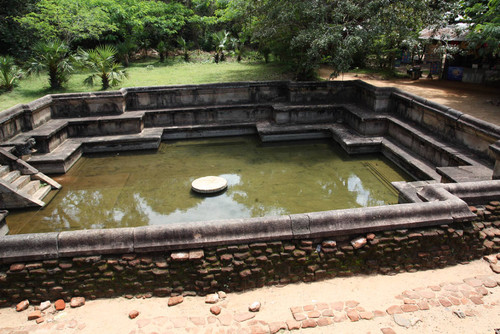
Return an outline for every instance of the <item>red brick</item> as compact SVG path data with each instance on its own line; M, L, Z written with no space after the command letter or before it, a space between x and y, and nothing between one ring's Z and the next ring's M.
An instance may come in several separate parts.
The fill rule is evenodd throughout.
M386 312L390 315L396 314L400 314L403 313L403 312L400 306L396 305L394 305L387 308Z
M175 297L170 297L168 301L168 305L169 307L174 306L183 302L183 296L173 296Z
M371 312L360 312L359 314L361 318L362 319L366 320L370 320L374 318L374 314Z
M439 301L440 304L444 307L451 307L452 305L452 304L449 300L444 298L440 298Z
M329 308L329 305L326 303L320 303L316 304L316 309L319 310L324 310Z
M294 320L290 319L286 321L286 324L289 331L296 330L300 329L301 327L301 322Z
M474 304L479 305L484 304L483 300L479 297L473 296L471 296L470 299Z
M38 324L42 323L46 320L42 317L38 318L36 320L37 325Z
M429 288L433 291L440 291L441 289L441 287L439 286L429 286Z
M420 310L429 310L430 308L429 304L425 301L421 301L417 303L417 307L418 306Z
M479 294L485 296L489 294L488 290L482 286L480 287L478 287L474 290Z
M405 304L401 306L402 311L405 312L414 312L419 310L419 307L417 305L413 304Z
M460 300L459 299L455 297L449 296L448 298L451 303L456 306L461 304Z
M331 308L334 310L338 311L342 311L344 308L344 303L342 302L333 302L335 303L331 303Z
M379 310L375 310L373 311L374 317L382 317L386 315L386 312Z
M185 261L189 259L189 253L185 252L175 252L177 253L172 253L171 256L172 260L177 261Z
M315 305L307 305L303 307L303 310L306 311L313 311L315 309Z
M59 311L60 311L64 310L66 305L64 300L60 299L56 301L54 305L55 305L55 309Z
M307 316L310 318L318 318L322 315L321 314L320 312L316 310L317 311L314 311L308 312Z
M302 328L313 328L317 327L317 324L315 320L311 319L307 319L303 321L302 322Z
M354 308L358 306L359 304L359 302L351 300L345 302L345 306L348 308Z
M381 331L384 334L396 334L396 332L391 328L382 328Z
M35 310L37 311L34 311L28 314L28 320L34 320L42 317L42 315L40 310Z
M198 260L203 258L204 256L204 251L202 250L191 250L189 253L189 260Z
M28 300L24 300L20 302L16 305L16 311L19 312L26 310L29 306L29 302Z
M317 325L321 327L327 326L333 324L333 320L330 318L321 318L317 320Z
M307 317L302 313L294 313L293 316L296 321L302 321L306 319Z
M404 300L404 304L416 304L417 302L415 300L406 298Z
M9 270L12 272L17 272L21 271L25 268L25 264L21 263L14 263L16 264L11 264Z
M129 317L130 319L134 319L140 314L139 311L135 310L133 310L129 312Z
M435 298L435 293L431 291L427 291L423 290L425 291L418 291L418 293L422 298L429 299Z
M291 307L290 310L292 314L297 313L301 313L303 311L302 307L298 306L294 307Z
M352 310L352 309L347 311L347 317L353 322L358 321L360 318L359 312L356 310Z
M334 316L334 312L330 309L326 309L328 310L324 310L322 313L322 316L325 317L332 317Z
M281 329L286 330L287 328L287 324L284 322L271 322L273 323L269 323L269 330L271 334L273 334L279 332Z
M347 319L347 317L345 313L343 312L339 312L341 313L336 313L333 320L335 321L333 322L339 322L346 321Z
M221 312L221 308L219 307L220 306L214 305L210 307L210 312L215 315L219 315Z

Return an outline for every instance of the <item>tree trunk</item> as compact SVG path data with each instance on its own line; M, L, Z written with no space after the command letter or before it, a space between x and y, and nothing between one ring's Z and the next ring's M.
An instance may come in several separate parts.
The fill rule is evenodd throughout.
M107 74L103 74L101 77L102 81L102 90L105 90L109 88L109 81L108 76Z

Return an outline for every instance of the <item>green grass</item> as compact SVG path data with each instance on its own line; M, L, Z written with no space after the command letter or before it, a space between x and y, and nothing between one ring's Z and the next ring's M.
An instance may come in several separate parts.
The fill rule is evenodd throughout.
M110 90L115 90L124 87L152 86L186 84L196 84L243 81L278 80L291 79L284 66L276 63L264 64L266 63L226 62L217 64L209 62L186 63L170 58L168 63L162 64L155 60L136 62L127 68L128 78L119 85ZM27 103L48 94L94 91L100 91L100 86L91 87L84 85L83 81L88 75L84 73L74 73L63 90L50 90L47 75L31 77L20 81L19 86L12 91L0 94L0 110L4 110L20 103Z

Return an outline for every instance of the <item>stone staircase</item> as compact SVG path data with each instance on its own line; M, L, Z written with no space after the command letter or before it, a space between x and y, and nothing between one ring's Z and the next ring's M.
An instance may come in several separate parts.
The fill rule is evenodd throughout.
M60 189L61 185L21 159L18 158L4 149L0 148L0 209L8 209L32 207L41 207L45 206L44 199L52 189Z
M33 175L24 175L18 170L13 170L8 166L0 165L0 190L2 199L0 206L3 209L9 209L23 207L42 207L46 204L42 201L51 190L52 186L34 178Z
M467 176L467 181L491 179L492 167L464 149L442 141L432 133L390 114L376 113L367 108L357 104L291 105L279 103L275 104L251 104L219 105L126 111L120 114L70 118L51 119L32 130L21 133L0 145L10 147L24 144L30 138L35 138L37 153L32 155L28 162L43 173L66 173L83 153L114 152L136 150L157 150L162 140L169 140L258 134L263 142L312 139L317 138L331 138L337 142L350 154L381 153L404 169L411 175L420 180L438 180L444 179L459 182ZM6 177L16 184L12 186L28 186L26 179L14 174Z

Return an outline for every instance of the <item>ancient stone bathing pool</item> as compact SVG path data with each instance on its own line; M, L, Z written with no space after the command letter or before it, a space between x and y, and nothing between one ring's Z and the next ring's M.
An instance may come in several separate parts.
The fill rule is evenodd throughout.
M408 181L412 179L383 156L374 154L349 157L333 140L310 140L268 144L262 144L256 136L245 136L213 139L173 141L163 143L157 152L127 153L87 156L79 160L68 173L53 178L63 186L45 208L33 210L11 211L7 221L11 234L72 230L159 225L180 222L272 216L318 211L397 204L399 195L390 182L397 181ZM194 179L205 175L223 176L228 182L228 190L215 196L199 195L190 190L190 184Z
M78 295L91 298L133 294L162 296L204 294L220 291L236 291L268 285L366 273L393 273L441 267L475 259L500 250L498 231L500 212L500 128L447 107L392 88L378 88L359 82L251 82L186 86L124 88L119 91L49 95L25 105L19 105L0 113L0 307L26 299L32 303ZM225 177L230 187L215 196L202 196L191 191L192 180L209 175Z

